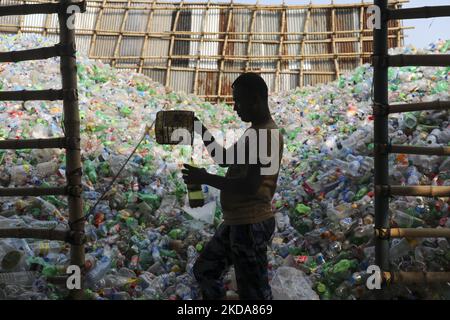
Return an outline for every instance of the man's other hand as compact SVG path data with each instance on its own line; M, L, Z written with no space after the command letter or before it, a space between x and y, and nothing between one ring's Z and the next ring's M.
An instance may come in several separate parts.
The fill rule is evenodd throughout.
M207 169L195 167L188 164L183 164L185 169L182 170L183 178L184 182L187 184L205 184L208 174L206 170Z

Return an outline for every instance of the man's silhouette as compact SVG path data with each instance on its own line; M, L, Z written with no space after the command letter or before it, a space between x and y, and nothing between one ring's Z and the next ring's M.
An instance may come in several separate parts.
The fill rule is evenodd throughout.
M225 177L207 173L205 169L193 167L186 164L182 171L184 181L188 184L206 184L222 190L220 198L224 221L218 228L215 234L202 251L193 268L194 275L201 288L204 299L221 299L225 297L225 291L222 284L222 277L230 265L234 265L239 295L240 299L271 299L272 295L268 280L267 263L267 246L270 242L275 228L275 221L271 206L272 199L276 188L283 147L283 138L271 116L268 104L268 89L263 79L255 73L245 73L238 77L233 84L234 109L242 120L251 124L242 137L231 147L226 149L217 143L204 125L198 133L202 135L204 143L213 158L227 160L219 165L229 167Z

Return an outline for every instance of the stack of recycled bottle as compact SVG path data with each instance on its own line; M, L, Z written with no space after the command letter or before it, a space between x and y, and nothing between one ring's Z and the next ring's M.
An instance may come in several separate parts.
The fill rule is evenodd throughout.
M365 288L367 266L374 264L373 147L373 121L371 105L372 66L364 65L328 84L270 95L271 110L285 137L285 147L278 188L272 203L278 226L268 253L270 276L275 298L298 299L350 299L373 298L374 294ZM157 145L152 132L143 142L112 188L86 220L87 241L84 286L87 299L196 299L201 296L192 274L193 263L222 219L217 190L203 186L206 203L216 203L209 219L197 219L185 208L186 188L181 178L181 164L190 160L192 147ZM77 59L82 141L84 210L85 214L100 197L159 110L192 110L209 129L220 131L232 129L241 134L246 127L226 104L213 105L193 95L173 91L140 74L120 71L78 53ZM12 239L0 239L0 299L62 299L67 292L63 287L47 282L48 277L64 274L70 262L67 245L61 242ZM63 149L0 151L0 187L51 186L65 184L65 157ZM61 102L33 101L22 103L2 101L0 105L1 139L47 138L64 135ZM403 103L449 99L449 68L404 67L389 69L389 103ZM63 227L67 225L67 200L62 196L0 198L0 229L14 226ZM444 112L415 112L389 116L389 132L392 143L408 145L450 145L449 113ZM450 244L446 238L411 241L401 239L391 241L391 261L393 270L416 270L433 271L450 270ZM393 154L389 156L390 180L392 184L450 185L450 160L446 157ZM391 224L401 227L450 227L448 198L396 197L390 201ZM0 64L0 90L36 90L60 87L59 65L56 58L40 61ZM52 45L50 40L36 35L0 36L0 52ZM394 298L450 298L450 286L444 284L432 289L398 286L390 293ZM393 53L449 53L450 41L439 40L423 50L408 47L395 49ZM195 164L206 167L211 173L224 174L224 170L213 163L198 144L193 154ZM223 280L229 292L237 289L232 271Z

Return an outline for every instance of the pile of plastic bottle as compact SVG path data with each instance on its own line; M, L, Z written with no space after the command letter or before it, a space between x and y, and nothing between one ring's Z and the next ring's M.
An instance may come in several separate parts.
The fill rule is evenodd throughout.
M364 65L328 84L280 93L270 97L271 110L285 137L285 146L278 188L273 201L277 229L268 252L270 277L275 298L302 299L374 299L374 293L366 289L367 267L374 263L373 148L373 120L371 102L372 66ZM185 208L186 188L181 178L181 164L190 160L192 148L188 146L163 146L156 143L152 132L143 142L112 188L86 220L86 261L83 280L85 297L89 299L199 299L200 293L192 273L193 263L221 220L221 212L216 190L204 186L206 203L217 202L212 224L195 218ZM246 127L226 104L214 105L195 96L170 90L143 75L121 71L78 54L77 59L83 169L83 198L85 215L100 197L159 110L193 110L208 128L219 130L233 129L240 133ZM70 262L68 245L62 242L13 239L0 239L0 299L63 299L68 292L62 285L50 283L50 277L63 275ZM65 184L65 155L63 149L0 151L0 187L52 186ZM22 139L56 137L64 134L61 102L31 101L26 103L0 102L0 122L8 125L0 127L0 139ZM389 103L406 103L449 99L449 68L403 67L389 69ZM23 226L40 228L67 227L67 198L55 196L0 198L0 228ZM426 111L389 116L389 134L393 144L437 146L450 144L449 111L434 112ZM444 271L450 268L450 244L446 238L391 240L391 269L410 271ZM389 158L390 183L398 185L450 185L450 160L444 157L391 154ZM401 227L450 227L448 198L396 197L390 201L390 225ZM39 90L60 87L59 62L56 57L48 60L0 64L0 90ZM389 293L391 298L450 298L450 286L444 285L430 288L395 286ZM51 40L35 35L0 36L0 51L20 50L52 45ZM224 174L224 170L213 163L205 149L197 146L193 153L194 163L213 173ZM423 50L408 47L395 49L390 53L449 53L450 42L440 40ZM224 284L230 293L237 289L232 271L224 278Z

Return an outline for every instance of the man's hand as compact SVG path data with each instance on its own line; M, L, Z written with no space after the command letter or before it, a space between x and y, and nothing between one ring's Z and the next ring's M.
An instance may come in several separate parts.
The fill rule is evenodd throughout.
M206 181L209 174L208 173L204 168L199 168L191 166L187 164L184 164L185 169L182 170L183 175L183 179L186 184L206 184Z

